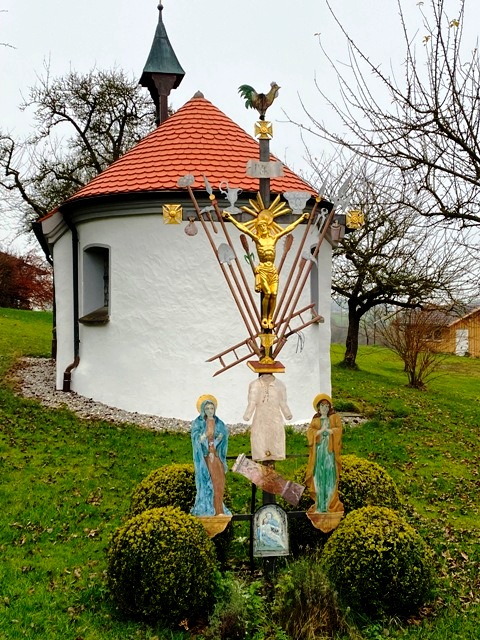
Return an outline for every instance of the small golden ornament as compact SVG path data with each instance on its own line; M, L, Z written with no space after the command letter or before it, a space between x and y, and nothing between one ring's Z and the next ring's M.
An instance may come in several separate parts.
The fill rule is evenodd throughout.
M183 212L182 205L176 204L167 204L162 207L164 222L166 224L180 224L182 221Z
M358 229L364 225L364 213L360 210L349 210L346 215L346 226L350 229Z

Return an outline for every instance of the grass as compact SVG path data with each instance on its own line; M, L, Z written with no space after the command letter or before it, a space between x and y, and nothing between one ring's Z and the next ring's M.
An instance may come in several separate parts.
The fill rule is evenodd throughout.
M191 637L185 630L167 631L123 619L111 604L104 587L105 551L109 537L125 516L133 487L152 470L165 463L192 461L189 435L150 432L130 425L80 419L66 409L50 410L14 394L8 374L19 356L49 356L51 314L0 309L0 486L2 507L0 518L0 639L40 638L46 640L182 639ZM360 370L352 372L338 366L344 352L340 346L332 347L334 400L346 407L358 407L369 419L364 425L344 430L344 453L353 453L377 461L394 477L407 499L409 518L435 551L439 586L436 602L415 620L364 624L363 638L393 637L438 640L477 640L480 626L480 557L478 528L480 497L479 457L480 403L480 361L451 357L443 364L443 375L432 382L426 392L407 388L401 364L386 348L361 347L358 359ZM229 473L228 481L235 511L248 511L249 485L242 477ZM306 453L305 437L288 430L287 442L289 453ZM247 436L231 437L229 454L235 455L250 448ZM292 459L278 466L287 475L306 460Z

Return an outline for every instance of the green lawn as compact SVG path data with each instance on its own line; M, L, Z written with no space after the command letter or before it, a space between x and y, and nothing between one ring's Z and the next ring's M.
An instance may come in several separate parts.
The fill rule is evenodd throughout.
M104 586L105 550L109 536L125 516L133 486L152 470L166 463L191 461L190 436L150 432L133 426L81 420L66 410L46 410L36 402L15 397L7 374L19 355L48 356L51 338L51 314L0 309L0 477L2 504L0 516L0 639L40 638L44 640L106 640L190 637L186 632L166 632L121 618L111 605ZM334 401L343 406L355 406L369 417L365 424L344 430L344 453L353 453L377 461L393 476L406 497L408 517L435 550L439 587L436 602L417 619L407 622L391 621L366 627L361 631L365 639L388 637L438 640L479 639L480 620L479 521L480 491L479 461L480 401L480 361L453 357L446 361L441 375L424 392L407 388L401 364L390 351L377 347L361 347L358 359L360 371L350 372L338 366L343 354L341 346L332 347ZM236 511L248 509L248 485L241 477L229 474L228 480ZM306 453L304 436L288 432L288 453ZM231 455L250 449L247 436L237 436L230 439ZM289 474L300 461L286 462L282 470Z

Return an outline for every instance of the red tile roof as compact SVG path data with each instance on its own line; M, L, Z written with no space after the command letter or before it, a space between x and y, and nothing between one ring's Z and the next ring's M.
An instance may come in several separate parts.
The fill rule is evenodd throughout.
M259 158L259 146L257 141L200 94L197 94L175 113L133 148L71 197L69 201L95 196L166 190L179 190L177 179L188 173L195 175L194 189L204 189L203 175L204 173L215 190L223 179L228 181L231 187L238 187L246 191L257 192L259 183L258 179L247 177L245 173L247 160ZM284 177L271 179L271 192L278 193L294 190L306 190L314 194L314 188L284 166Z

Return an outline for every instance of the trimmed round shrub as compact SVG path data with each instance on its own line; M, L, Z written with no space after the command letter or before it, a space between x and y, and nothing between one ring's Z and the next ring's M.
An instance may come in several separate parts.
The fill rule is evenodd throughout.
M367 506L381 506L391 508L395 510L401 508L401 497L395 482L382 466L376 463L353 455L345 455L341 457L342 468L339 486L339 493L346 514L356 509Z
M150 621L159 621L168 625L174 625L185 619L192 620L209 610L213 604L214 575L216 568L215 550L202 524L193 516L173 507L164 507L145 511L129 520L113 534L109 547L107 575L109 588L115 601L123 613Z
M345 455L341 457L342 469L339 485L339 493L346 514L356 509L366 506L383 506L398 510L401 506L401 497L394 481L384 468L376 463L353 455ZM315 529L306 515L289 519L290 544L292 554L297 555L309 549L320 548L330 535ZM297 507L281 502L283 508L288 511L307 511L313 502L307 487L306 488ZM297 468L292 479L301 484L305 484L306 464Z
M194 468L193 464L172 464L166 465L153 471L142 481L138 485L132 494L129 512L130 518L146 510L160 507L173 506L180 508L184 513L189 513L194 504L196 492Z
M195 502L196 490L194 464L181 464L171 463L153 471L142 481L138 484L132 495L130 504L129 517L133 517L149 509L171 506L180 508L184 513L189 513ZM217 558L221 564L225 564L233 537L233 528L231 522L224 531L213 538L213 542L216 550ZM225 503L230 506L230 496L226 488L224 499Z
M324 546L321 562L329 579L338 591L342 601L356 612L375 617L385 614L394 615L407 615L413 613L430 598L433 584L432 554L418 533L396 512L387 508L370 506L353 511L343 520Z

